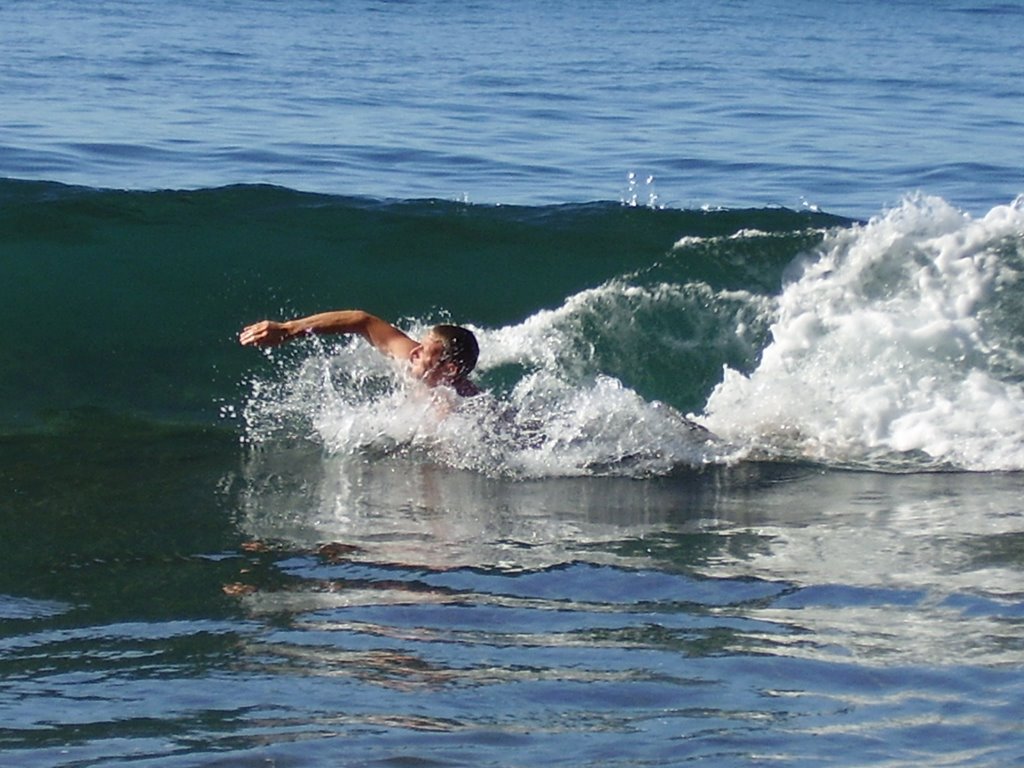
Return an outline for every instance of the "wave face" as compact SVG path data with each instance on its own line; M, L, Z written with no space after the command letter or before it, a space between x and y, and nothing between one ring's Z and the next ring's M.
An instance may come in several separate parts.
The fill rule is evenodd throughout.
M815 461L829 465L895 469L1024 469L1024 411L1020 267L1024 240L1024 206L1018 201L973 218L932 197L913 198L865 223L807 210L669 210L609 203L529 207L473 205L433 200L388 201L300 193L276 187L242 186L183 192L116 192L31 182L0 181L0 274L4 295L0 316L10 329L0 381L0 423L8 430L53 427L61 415L88 409L149 419L224 425L254 444L310 439L334 454L359 456L402 453L488 473L534 476L604 474L648 475L737 460ZM477 378L488 394L439 419L437 403L409 392L401 374L351 338L310 340L262 355L237 346L234 335L245 322L342 307L365 307L417 335L440 320L470 325L480 336L482 351Z

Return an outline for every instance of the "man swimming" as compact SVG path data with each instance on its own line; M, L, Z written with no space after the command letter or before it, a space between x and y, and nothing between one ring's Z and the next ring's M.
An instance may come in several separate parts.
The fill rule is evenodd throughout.
M445 324L435 325L419 343L385 320L361 310L341 310L326 312L282 322L266 320L244 327L238 339L244 346L271 347L306 334L359 334L384 355L408 362L410 374L430 387L447 386L463 397L479 394L480 389L467 377L476 365L479 352L478 343L473 333L464 327Z

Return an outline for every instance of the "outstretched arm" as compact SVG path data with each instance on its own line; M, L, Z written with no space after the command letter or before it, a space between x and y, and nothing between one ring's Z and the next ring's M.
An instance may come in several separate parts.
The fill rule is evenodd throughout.
M417 343L397 328L384 320L361 310L341 310L326 312L282 322L266 320L245 327L238 338L242 345L264 347L276 346L288 340L307 333L320 334L359 334L384 354L401 359L407 359Z

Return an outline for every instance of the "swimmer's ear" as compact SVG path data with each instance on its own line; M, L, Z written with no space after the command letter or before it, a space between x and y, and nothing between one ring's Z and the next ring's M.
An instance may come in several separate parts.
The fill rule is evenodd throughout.
M455 363L450 361L442 363L443 376L446 380L453 381L458 378L459 370L459 366Z

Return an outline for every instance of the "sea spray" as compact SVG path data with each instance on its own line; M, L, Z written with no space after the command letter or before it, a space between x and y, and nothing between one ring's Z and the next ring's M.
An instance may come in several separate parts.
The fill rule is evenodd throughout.
M717 434L748 447L752 454L782 458L809 457L826 463L909 469L944 467L975 470L1024 470L1024 401L1019 284L1024 248L1024 204L999 206L977 221L936 198L918 196L862 226L832 231L819 248L801 260L800 275L782 289L768 347L750 376L729 368L709 399L701 421Z
M586 380L567 378L559 372L542 368L522 377L507 394L489 392L465 400L442 388L431 390L409 380L388 361L374 361L348 343L334 353L322 347L283 374L254 381L244 413L246 441L266 448L298 441L320 445L327 455L375 458L398 456L496 476L528 478L590 475L651 476L722 461L728 449L677 410L659 401L648 401L613 377L598 375Z
M1021 292L1022 204L999 206L980 219L972 218L942 200L921 196L860 225L799 218L785 211L693 213L628 209L668 233L661 252L631 250L634 233L617 245L614 270L608 262L553 303L532 285L515 299L525 308L518 320L478 321L471 311L419 310L396 322L415 338L441 319L469 323L482 341L477 377L487 394L437 417L434 405L417 397L398 367L357 339L320 339L269 353L270 366L253 366L242 408L245 438L254 445L286 440L308 440L335 456L397 455L500 476L534 477L612 474L643 477L745 459L816 462L837 466L915 470L945 468L978 470L1022 468L1024 320ZM590 209L547 211L578 237L593 235L595 220ZM571 252L568 238L551 247L547 259L570 258L581 268L589 263L592 241ZM461 261L474 247L475 241L451 245ZM494 213L467 208L458 219ZM518 230L523 213L516 213L506 234ZM692 429L695 420L715 438Z

